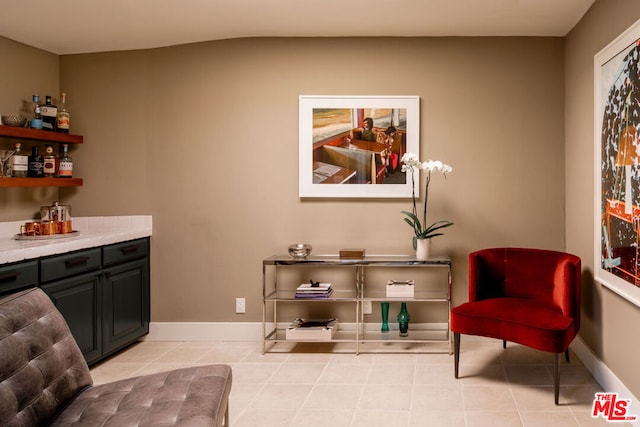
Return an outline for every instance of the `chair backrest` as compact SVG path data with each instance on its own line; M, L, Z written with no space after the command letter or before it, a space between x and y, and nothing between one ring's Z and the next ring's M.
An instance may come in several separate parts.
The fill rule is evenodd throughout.
M64 319L45 293L40 288L33 288L0 299L0 425L5 426L17 425L24 426L47 425L83 388L92 384L89 369Z
M559 308L563 314L574 319L577 333L580 325L581 271L581 261L579 257L567 253L540 249L520 248L492 248L474 252L469 255L469 301L476 301L490 298L509 297L532 299Z

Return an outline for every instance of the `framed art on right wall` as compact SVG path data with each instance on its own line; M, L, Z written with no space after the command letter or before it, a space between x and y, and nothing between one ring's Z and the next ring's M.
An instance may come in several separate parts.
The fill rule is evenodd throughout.
M597 54L594 58L594 77L595 83L594 110L595 173L594 275L595 280L640 307L640 91L640 20L633 25Z

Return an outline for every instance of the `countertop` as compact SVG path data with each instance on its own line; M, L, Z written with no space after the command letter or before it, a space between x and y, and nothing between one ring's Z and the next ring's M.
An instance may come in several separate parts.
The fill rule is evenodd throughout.
M148 215L137 215L135 216L78 217L72 218L73 230L78 232L71 236L57 239L21 241L15 240L14 236L20 232L20 226L26 221L0 222L0 265L24 260L31 259L83 249L111 244L139 238L150 237L152 233L152 217Z

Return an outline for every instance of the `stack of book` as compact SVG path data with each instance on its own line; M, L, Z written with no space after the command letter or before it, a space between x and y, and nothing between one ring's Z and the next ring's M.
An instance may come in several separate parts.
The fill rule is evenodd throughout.
M306 299L316 299L329 298L333 292L333 287L332 289L331 283L305 283L297 287L295 295L295 298Z
M286 330L286 339L301 340L320 340L327 341L333 338L338 328L338 319L309 319L307 320L298 318L294 320Z

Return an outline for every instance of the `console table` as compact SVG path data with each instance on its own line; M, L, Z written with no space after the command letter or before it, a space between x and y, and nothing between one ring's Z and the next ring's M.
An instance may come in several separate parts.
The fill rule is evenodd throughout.
M452 353L452 335L450 331L449 314L451 307L451 261L448 257L438 258L423 261L407 255L373 255L358 259L345 259L335 255L312 255L303 259L295 259L287 255L275 255L263 260L263 290L262 347L263 355L267 350L267 344L281 342L319 342L314 340L296 340L286 339L286 327L295 319L280 315L279 306L286 305L289 313L302 306L301 312L329 312L338 311L340 305L348 307L341 312L348 312L353 322L350 329L339 327L348 319L340 318L337 332L331 341L320 341L335 343L345 342L355 344L355 354L361 353L361 345L367 343L410 343L443 342L448 343L448 352ZM389 332L381 332L379 323L364 321L364 310L366 306L382 302L407 302L410 306L410 312L414 309L408 337L400 337L397 329ZM331 281L334 291L329 297L318 299L295 299L296 287L311 280L323 282ZM387 280L414 280L414 297L387 298L386 288ZM446 321L432 324L413 323L419 311L428 310L433 304L440 305L441 311L446 307ZM389 325L397 326L394 313L389 313ZM297 304L309 304L315 306L307 307ZM379 313L379 309L374 308L373 313Z

